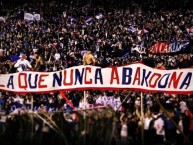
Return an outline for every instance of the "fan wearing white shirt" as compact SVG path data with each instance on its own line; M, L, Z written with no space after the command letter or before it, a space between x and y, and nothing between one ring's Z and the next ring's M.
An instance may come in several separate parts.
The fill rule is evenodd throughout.
M121 126L121 130L120 134L121 138L121 143L122 145L126 145L127 144L128 134L128 127L127 123L128 125L128 121L126 117L125 118L125 114L122 114L120 118Z
M184 113L187 108L187 105L185 101L183 100L179 103L180 107L181 113Z
M154 127L156 131L156 140L157 144L163 143L164 141L165 132L164 127L164 120L160 117L159 116L157 120L155 120L154 125Z
M59 61L61 56L60 53L56 52L54 56L55 60L58 61Z
M27 68L30 68L31 70L32 67L29 61L25 59L28 57L23 54L20 54L19 58L20 57L19 61L18 59L14 66L16 69L17 67L17 71L20 72L27 70Z
M151 139L150 132L149 127L150 129L150 122L151 122L153 118L150 112L148 112L145 114L144 121L144 134L145 138L144 136L145 142L145 144L150 144Z

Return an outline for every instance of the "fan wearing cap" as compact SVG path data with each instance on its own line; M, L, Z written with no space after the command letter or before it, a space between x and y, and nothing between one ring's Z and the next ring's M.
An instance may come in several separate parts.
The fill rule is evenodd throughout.
M83 64L86 65L95 65L96 60L95 59L93 55L90 53L92 52L88 50L88 52L87 50L83 57Z
M27 56L23 54L20 54L19 58L20 57L19 61L18 59L14 66L16 68L17 68L18 73L19 72L27 70L27 67L31 69L32 67L30 63L26 58L27 58Z

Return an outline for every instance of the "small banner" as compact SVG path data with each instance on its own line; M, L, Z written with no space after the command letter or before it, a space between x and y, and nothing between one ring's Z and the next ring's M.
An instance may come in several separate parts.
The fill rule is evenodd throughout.
M154 54L164 54L175 53L183 50L186 49L187 45L188 47L189 41L178 41L176 42L171 43L165 42L158 42L149 48L149 51Z

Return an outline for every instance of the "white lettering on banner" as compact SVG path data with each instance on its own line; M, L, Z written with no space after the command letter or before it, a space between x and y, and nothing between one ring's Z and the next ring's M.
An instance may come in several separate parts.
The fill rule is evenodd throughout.
M159 91L171 93L175 94L182 93L193 93L192 77L193 69L164 70L159 70L148 67L142 64L138 63L125 66L108 68L102 68L94 66L78 66L66 69L61 71L51 72L39 72L25 71L17 73L11 74L0 74L0 90L11 91L18 93L22 93L33 92L39 93L50 92L59 90L96 89L133 89L143 91Z
M177 42L175 43L171 43L169 46L169 52L173 53L171 52L177 52L184 48L185 47L190 43L188 42Z
M178 52L185 48L186 48L189 43L189 41L185 41L186 40L182 41L179 41L171 43L163 42L158 42L149 48L151 50L149 51L155 54L164 53L171 53Z

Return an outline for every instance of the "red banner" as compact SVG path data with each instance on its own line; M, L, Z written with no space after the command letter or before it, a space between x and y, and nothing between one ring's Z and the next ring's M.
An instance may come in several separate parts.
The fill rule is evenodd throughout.
M168 51L169 43L165 42L157 42L157 43L150 47L149 49L151 53L157 54L164 53L168 53Z

